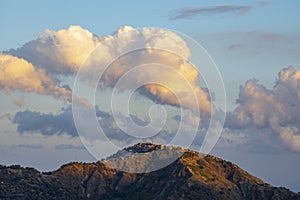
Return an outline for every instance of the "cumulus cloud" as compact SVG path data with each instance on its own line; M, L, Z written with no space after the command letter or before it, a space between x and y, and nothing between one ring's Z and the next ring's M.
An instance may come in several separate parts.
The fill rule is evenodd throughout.
M240 93L237 101L238 105L234 112L228 113L227 117L226 126L232 129L245 129L249 128L254 130L261 130L266 129L272 131L273 135L277 136L285 147L294 151L300 151L300 75L300 71L296 70L291 66L280 71L276 83L272 89L268 89L254 80L250 80L246 82L245 86L240 88Z
M207 91L199 86L199 73L194 65L187 60L192 56L190 50L183 38L171 31L148 28L138 29L128 26L121 27L118 31L111 35L103 36L98 36L79 26L70 26L69 28L56 31L47 30L36 39L25 44L21 48L0 53L0 87L8 94L13 90L24 92L34 92L39 94L50 95L57 99L61 98L71 102L72 98L72 91L68 85L62 85L63 79L67 76L75 76L82 64L94 48L98 47L83 65L83 76L79 77L81 81L85 81L92 86L98 84L98 72L103 72L100 87L117 87L120 91L129 89L135 85L139 85L146 81L153 82L142 86L137 90L140 94L153 100L157 103L177 106L181 103L182 107L193 110L195 105L192 101L194 94L198 100L198 105L203 114L211 114L211 100ZM286 148L296 151L300 151L300 100L300 72L291 67L281 70L273 89L268 89L253 79L246 82L245 86L240 88L238 106L234 111L227 114L226 131L247 129L246 134L238 137L249 139L247 135L251 134L251 130L261 133L265 130L277 138ZM19 132L39 132L45 135L50 135L67 133L72 136L78 135L73 120L71 109L69 107L57 113L44 113L28 111L18 112L12 120L17 126ZM206 8L196 8L179 11L174 19L190 17L195 15L225 13L231 12L237 14L245 13L251 10L250 6L218 6ZM106 127L105 132L109 134L112 139L129 139L128 135L115 128L114 120L110 114L96 110L102 127ZM260 34L261 39L273 41L281 38L277 34ZM133 70L135 66L143 66L142 70L137 70L120 85L116 85L124 76ZM187 119L195 125L199 124L200 117L192 115ZM25 99L21 98L15 100L16 105L22 106ZM242 46L238 44L225 47L231 50L237 49ZM89 103L76 97L74 101L79 100L89 106ZM129 52L127 51L142 47L147 48ZM248 32L249 36L258 34ZM124 123L129 120L125 116ZM228 140L234 136L230 134ZM183 101L179 103L178 97ZM200 118L204 124L205 119ZM105 68L109 62L109 68ZM178 120L175 116L174 120Z
M107 58L118 58L112 62L104 72L100 80L105 86L112 87L116 87L121 90L130 89L137 85L143 85L146 81L154 83L145 84L140 91L142 95L154 97L159 103L177 106L181 103L181 106L195 111L197 105L203 113L210 113L211 109L210 99L208 93L201 88L197 83L199 80L199 73L196 67L187 60L191 55L190 50L184 40L178 35L173 32L166 30L161 30L146 28L139 30L127 26L120 28L115 35L105 37L100 46L87 62L85 75L88 74L86 79L91 80L98 80L96 75L99 74L99 69L96 74L93 67L96 65L101 69L105 67L107 63ZM193 99L194 95L197 99L199 103L194 104ZM115 84L123 78L123 82L118 86ZM99 60L104 54L106 59ZM133 49L136 51L126 52ZM138 49L145 46L145 49ZM139 65L140 69L135 68ZM105 53L105 50L111 50ZM123 77L128 74L127 78Z
M210 113L211 109L210 99L208 94L196 84L198 77L198 71L190 64L185 62L178 64L181 60L175 57L171 61L171 58L168 63L162 58L160 58L160 65L154 64L148 64L141 68L133 71L131 66L126 67L122 67L122 73L119 69L122 62L114 63L111 66L105 73L103 79L100 80L110 87L115 87L121 90L130 89L140 85L141 87L138 91L142 94L153 99L158 103L176 106L181 106L185 108L193 110L199 107L203 113ZM137 59L134 62L135 66L143 65L143 58L139 64ZM122 84L116 85L117 81L122 81ZM172 68L163 67L165 66L172 66ZM148 58L154 55L147 55ZM144 85L145 82L151 82ZM162 62L163 66L160 66Z
M230 14L241 15L246 14L250 11L252 10L252 6L236 5L225 5L221 6L210 6L194 7L190 7L182 8L176 11L169 19L171 20L186 19L190 19L200 15L204 16L211 15L224 14L228 13Z
M11 90L18 90L24 92L35 92L39 94L43 94L52 95L55 99L63 98L71 102L72 98L72 92L65 87L61 87L57 85L55 80L48 76L47 76L46 72L42 69L37 69L29 62L21 58L18 58L10 55L0 54L0 88L4 90L8 95Z
M87 83L90 87L98 84L99 72L104 72L100 82L100 88L116 88L120 91L129 90L136 85L142 85L137 92L141 95L149 97L157 103L178 106L194 111L199 107L203 115L211 115L211 100L207 91L199 86L200 76L196 67L187 60L192 56L190 50L183 38L171 31L148 28L138 29L128 26L121 27L115 34L99 37L78 26L72 26L58 31L47 30L36 39L25 44L21 48L4 52L1 56L6 60L1 63L2 74L0 74L0 86L8 93L12 90L18 90L24 92L34 92L40 94L51 95L56 98L62 98L71 102L73 93L68 85L63 85L65 77L74 77L85 59L95 47L98 47L86 61L81 69L83 76L79 76L77 80ZM37 132L47 136L67 134L73 137L77 136L77 131L73 119L71 108L68 107L57 113L42 113L28 110L17 112L12 120L17 126L18 133ZM96 114L101 125L109 139L119 141L128 141L132 138L117 127L111 114L106 113L96 109ZM168 128L161 131L157 136L157 140L169 141L175 132L169 129L175 122L167 124ZM144 66L139 70L137 70L120 85L115 84L137 66ZM188 121L197 126L201 118L193 113L188 116ZM128 116L119 116L122 122L127 127L130 123ZM91 108L88 102L73 96L73 100L77 100ZM139 117L129 116L137 121ZM138 50L141 46L146 48ZM106 69L108 63L112 64ZM145 81L151 82L143 85ZM142 120L138 122L148 123ZM174 124L173 128L178 126Z
M137 48L146 47L146 49L127 54L118 59L106 72L102 80L106 83L106 86L111 87L127 72L136 66L151 62L170 67L170 70L164 71L150 65L139 72L131 81L135 84L139 84L144 80L151 80L154 82L162 82L170 88L157 84L145 84L143 94L148 94L155 98L160 103L179 106L178 100L171 91L181 97L183 107L195 110L195 106L192 101L194 94L200 103L198 105L203 113L210 113L211 108L210 99L208 93L198 86L199 78L199 74L195 66L191 63L187 61L191 55L189 47L181 37L172 31L149 28L138 29L128 26L121 27L117 32L111 35L103 36L97 36L89 31L79 26L70 26L69 28L56 31L51 30L47 30L36 39L25 44L20 48L4 52L14 58L19 59L31 66L32 70L42 74L41 79L47 74L48 82L55 80L59 82L63 77L71 75L74 76L78 71L80 66L95 47L99 47L88 59L83 67L81 79L88 81L90 85L95 86L98 81L98 74L103 71L107 65L119 56L129 51ZM60 96L62 92L69 93L65 95L69 98L72 93L67 88L59 87L51 92L55 97ZM31 90L27 88L27 91L31 91L42 93L41 89ZM187 84L182 84L184 78ZM13 70L21 70L14 67ZM187 86L191 84L191 89Z
M70 74L76 72L84 60L89 54L99 43L99 38L92 33L86 30L79 26L71 26L67 29L64 29L57 31L47 29L44 33L40 34L38 38L25 44L20 48L15 50L11 50L5 53L20 57L30 62L34 65L45 69L49 72L61 75L62 74Z

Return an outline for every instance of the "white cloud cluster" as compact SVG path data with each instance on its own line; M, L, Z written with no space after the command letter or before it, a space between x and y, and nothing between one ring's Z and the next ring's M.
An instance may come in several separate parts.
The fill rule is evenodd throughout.
M159 82L163 81L170 89L157 84L148 84L144 86L144 92L148 95L155 97L158 102L176 106L179 106L178 98L169 90L171 90L182 98L182 106L186 108L195 109L192 99L194 95L198 98L199 102L196 106L200 108L203 113L210 113L211 107L209 95L197 85L199 74L196 68L186 60L191 56L190 50L183 39L178 35L171 31L151 28L135 29L129 26L121 27L115 34L101 37L95 35L79 26L71 26L68 28L57 31L47 30L36 39L25 44L20 48L8 51L3 53L14 56L15 60L19 58L31 65L34 70L41 74L41 78L46 77L50 80L42 85L48 87L47 83L52 79L58 81L63 77L76 74L82 64L96 46L99 47L85 63L84 68L85 77L80 77L90 82L93 85L97 84L99 71L104 70L107 64L126 52L130 50L146 47L146 49L130 53L117 60L107 71L103 79L109 87L113 87L115 82L127 72L136 66L151 62L167 66L171 69L164 72L150 65L134 77L133 82L139 84L146 79L155 82ZM30 90L27 89L26 92L37 92L41 93L42 89ZM53 94L59 96L59 92L53 92ZM22 73L19 67L17 73ZM186 86L191 84L191 89ZM182 85L183 79L186 83Z
M140 94L155 100L159 103L180 106L177 96L181 98L182 107L192 109L196 106L192 103L193 95L197 97L202 114L211 112L211 103L208 93L199 86L199 73L193 64L187 61L191 56L191 52L184 40L174 32L149 28L135 29L129 26L121 27L115 34L100 37L79 26L71 26L68 28L57 31L47 30L36 39L25 44L21 48L0 53L0 87L8 94L13 90L49 95L71 101L72 92L68 86L61 86L65 76L75 76L82 64L94 49L98 47L84 64L83 69L84 75L82 79L94 86L98 77L98 72L103 72L109 62L110 64L100 80L106 87L115 87L119 80L137 66L143 66L142 70L136 70L134 76L130 76L118 89L126 90L135 85L142 84L145 80L164 84L147 84L139 89ZM226 130L236 131L240 129L257 130L264 130L268 133L272 133L289 149L300 152L300 72L291 67L281 70L276 83L272 89L268 89L254 80L247 81L244 87L241 87L238 101L238 107L232 112L227 113ZM22 106L24 102L23 97L14 101L16 105ZM252 131L243 131L250 135ZM198 124L198 117L194 124ZM139 47L148 47L143 49ZM138 50L128 52L134 49ZM119 59L115 60L120 55Z
M106 86L112 87L127 73L133 73L133 69L138 66L142 66L142 70L135 70L133 75L122 84L123 89L129 89L136 85L142 85L147 81L159 84L146 84L143 88L143 94L154 97L158 102L175 106L179 106L178 98L181 98L181 106L194 110L196 106L204 113L210 113L211 107L209 95L196 84L199 79L199 73L196 67L191 64L188 59L191 55L189 48L183 39L173 32L165 30L161 30L149 28L139 30L126 26L119 29L115 35L103 37L100 46L89 59L85 65L88 76L88 80L98 80L97 73L92 69L95 65L99 68L105 68L109 62L107 60L112 61L107 58L115 59L107 68L102 79ZM192 103L194 95L197 98L199 103L196 105Z
M255 80L250 80L246 82L245 86L240 89L239 99L237 100L238 106L234 112L228 114L227 119L227 127L234 129L245 129L249 128L258 129L268 129L275 133L286 147L294 151L300 151L300 75L300 71L296 70L291 66L280 71L275 86L271 89L266 88Z
M21 58L18 58L10 55L0 54L0 86L8 95L11 90L17 90L25 92L35 92L39 94L44 94L51 95L55 98L64 98L70 102L72 98L72 92L68 89L64 87L57 85L54 79L50 77L46 74L45 70L36 68L29 62Z
M30 62L35 66L39 68L44 68L48 72L53 73L58 75L62 75L76 73L79 68L84 60L89 54L99 43L99 38L87 30L86 30L79 26L71 26L67 29L63 29L56 32L48 29L43 33L39 35L37 39L29 42L24 45L20 48L15 50L11 50L5 53L9 54L26 59Z

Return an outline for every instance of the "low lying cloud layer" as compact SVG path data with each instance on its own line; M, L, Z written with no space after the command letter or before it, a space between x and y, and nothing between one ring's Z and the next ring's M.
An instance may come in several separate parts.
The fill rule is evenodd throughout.
M66 133L70 135L71 136L78 136L77 133L74 123L71 108L66 108L66 109L57 114L49 113L47 114L38 112L30 111L29 110L17 112L13 120L14 123L17 124L17 128L18 132L22 133L29 132L37 132L47 136L64 134Z
M77 137L79 136L77 132L73 117L72 109L71 107L67 107L62 109L57 113L43 113L29 110L17 112L14 117L10 119L17 127L17 131L21 134L39 133L45 136L61 135L64 134L71 137ZM129 135L120 129L116 123L114 117L110 114L106 112L102 111L97 107L95 107L95 112L97 120L107 138L118 143L126 144L129 143L136 143L141 141L141 139L133 137ZM178 122L173 120L172 122L168 121L165 127L156 135L151 138L152 141L169 142L173 137L176 132ZM150 123L142 119L135 115L129 116L137 123L142 126ZM124 116L120 115L115 117L121 119L123 125L128 126L131 124L130 119ZM95 129L92 127L86 127L85 131L90 131ZM135 135L143 136L144 133L140 133ZM144 141L150 141L146 137ZM134 129L131 129L132 132L135 132ZM99 132L99 138L101 135ZM85 137L82 134L81 137Z
M77 137L78 136L76 128L74 122L73 118L72 107L68 106L70 107L63 108L57 113L45 113L34 111L26 110L17 112L13 118L8 118L17 125L17 131L22 134L25 133L40 133L43 135L48 136L66 134L73 137ZM111 127L113 122L111 119L111 115L99 110L97 106L95 110L96 112L96 116L102 119L103 123L106 123L106 127Z

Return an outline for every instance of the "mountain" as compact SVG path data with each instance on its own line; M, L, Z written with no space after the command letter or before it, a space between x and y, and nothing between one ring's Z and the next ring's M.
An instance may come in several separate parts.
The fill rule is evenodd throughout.
M300 199L300 193L297 194L285 188L279 187L274 187L251 175L234 164L210 155L202 155L197 152L174 147L169 147L147 143L140 143L130 147L126 148L118 152L105 160L92 163L71 163L64 165L57 170L52 172L42 173L32 168L24 168L18 165L10 166L0 166L0 199L111 199L176 199L285 199L289 200ZM118 171L104 164L104 163L122 160L123 163L118 162L117 164L123 164L129 158L138 154L146 155L161 150L169 153L175 150L178 154L178 151L183 151L183 155L168 166L153 172L145 173L131 173ZM140 163L148 163L144 159ZM128 163L127 170L132 165Z

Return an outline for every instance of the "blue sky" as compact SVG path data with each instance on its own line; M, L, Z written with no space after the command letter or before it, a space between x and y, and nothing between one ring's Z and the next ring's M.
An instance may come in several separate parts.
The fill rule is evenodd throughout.
M298 8L300 3L297 1L289 1L288 3L280 1L273 1L264 6L260 5L259 1L252 1L248 2L242 1L210 1L209 3L206 1L171 1L167 0L162 2L148 2L132 1L126 2L92 1L88 2L60 1L50 1L42 3L38 1L29 1L25 2L11 1L2 2L3 11L1 13L2 34L6 39L1 42L1 49L15 48L20 44L35 38L37 34L50 27L54 30L63 28L73 24L80 24L84 27L99 35L106 35L124 25L131 25L135 27L161 27L178 30L193 36L200 34L210 34L235 31L264 31L278 33L291 34L299 31L300 29L297 23L299 15ZM238 16L230 14L224 14L220 16L196 16L191 20L187 19L169 20L173 12L184 7L184 8L201 6L219 6L222 5L245 5L253 7L248 13Z
M297 81L300 65L300 1L294 1L173 1L108 1L49 1L45 2L35 1L12 1L1 1L0 23L1 27L0 52L11 54L10 49L15 49L17 54L26 50L22 49L25 43L36 40L47 29L55 31L66 29L72 25L78 25L99 37L114 34L121 26L128 25L136 28L153 27L164 28L184 33L193 38L205 48L218 67L224 81L227 97L227 104L230 116L239 113L254 117L258 115L271 119L273 108L284 107L286 101L294 105L297 112L299 97L290 99L283 87L289 88L293 91L300 91L298 87L288 81ZM0 89L0 125L3 130L0 134L1 141L0 146L1 158L0 163L9 164L19 163L26 166L33 166L43 170L52 170L64 163L72 160L89 161L94 159L83 147L80 140L64 129L61 134L58 125L53 128L61 119L70 122L69 101L54 100L51 95L35 92L13 91L9 94ZM277 186L282 185L290 188L296 191L300 191L299 173L298 169L300 164L300 144L291 142L285 133L295 129L292 136L299 136L298 125L299 117L290 110L282 113L278 110L280 120L284 121L284 127L276 127L269 125L272 121L257 119L250 122L238 121L239 125L235 124L236 117L230 118L222 137L212 153L236 163L255 175ZM25 131L19 126L31 122L29 118L36 119L44 119L50 121L52 127L31 127L27 126ZM75 77L53 74L45 66L46 75L59 79L61 84L67 85L71 88ZM279 72L291 73L290 80L277 76ZM139 105L144 103L148 106L150 100L145 97L140 97ZM245 83L252 78L258 79L258 83L249 82ZM257 91L259 98L251 93L251 89ZM0 76L0 88L4 88ZM291 65L295 68L282 70ZM269 104L275 106L265 110ZM238 98L241 105L235 103ZM277 175L283 169L282 176ZM281 128L291 128L286 131ZM248 107L254 108L249 112ZM17 107L18 102L23 105Z

